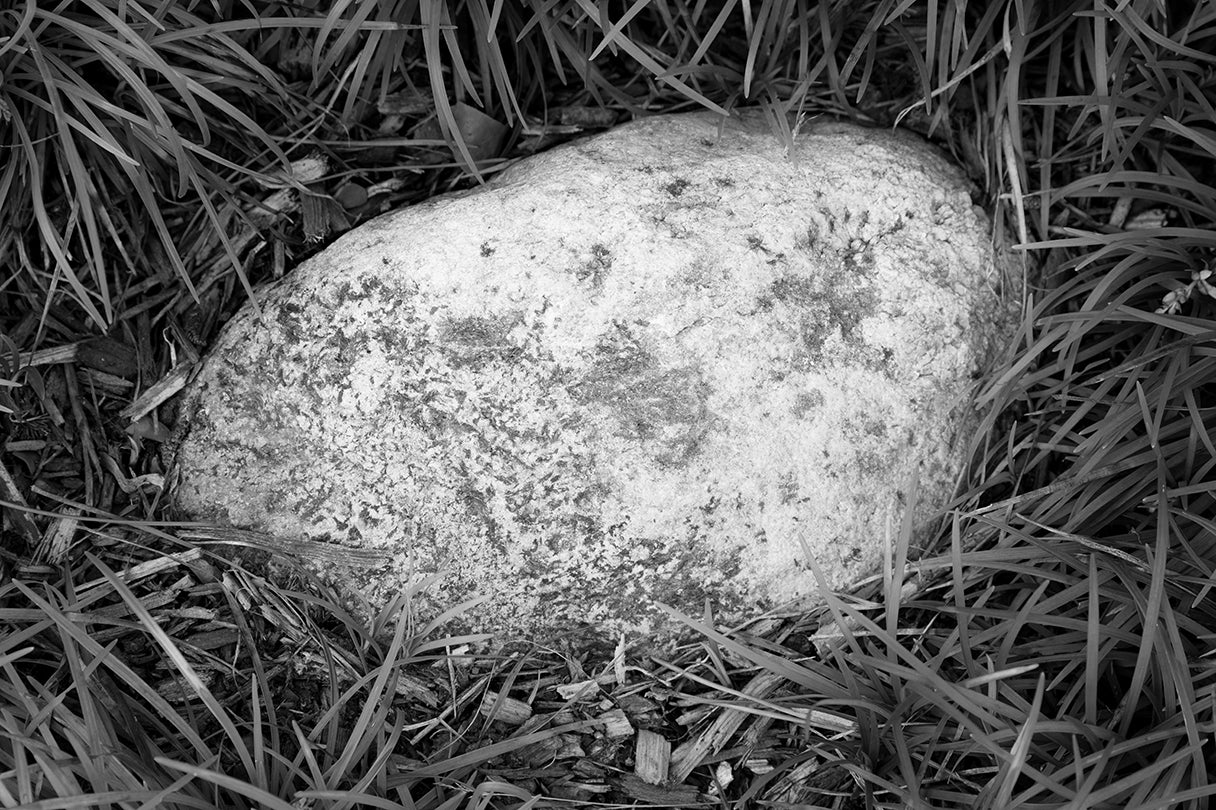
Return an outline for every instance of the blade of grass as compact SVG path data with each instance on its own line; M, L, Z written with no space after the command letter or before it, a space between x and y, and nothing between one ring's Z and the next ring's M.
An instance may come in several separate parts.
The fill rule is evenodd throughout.
M86 557L110 584L114 591L128 606L145 630L157 644L173 666L186 680L224 731L248 778L256 780L256 770L245 740L233 723L227 711L220 703L184 656L179 648L155 620L141 602L130 590L120 577L94 555L86 553Z

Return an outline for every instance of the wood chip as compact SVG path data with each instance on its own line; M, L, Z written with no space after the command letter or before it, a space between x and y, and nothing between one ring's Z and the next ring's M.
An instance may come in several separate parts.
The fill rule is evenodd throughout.
M168 588L145 596L139 597L138 601L143 608L150 612L161 608L174 602L179 593ZM131 614L132 610L129 604L124 600L112 605L107 605L90 609L91 613L109 618L121 618Z
M32 547L36 546L40 539L40 532L31 514L27 510L27 504L17 485L4 466L0 463L0 497L11 505L5 507L15 529L26 538L27 543Z
M1122 196L1117 199L1109 217L1108 223L1111 227L1118 228L1122 227L1130 212L1133 201L1132 197L1128 196Z
M426 683L422 680L398 670L395 692L400 697L420 702L433 709L440 705L439 695Z
M616 708L597 716L597 720L602 722L605 735L611 739L628 737L634 733L634 728L622 709Z
M809 725L831 733L855 733L858 727L856 721L850 720L839 715L807 708L804 722Z
M432 96L427 92L414 89L406 89L386 96L377 103L377 111L383 115L403 115L418 116L427 114L433 107Z
M129 423L134 422L162 404L184 388L194 368L194 363L184 362L178 364L172 369L159 381L120 412L120 416Z
M479 708L479 713L488 720L504 722L511 725L521 725L532 717L532 707L523 701L488 690L483 696Z
M720 751L749 716L748 712L732 709L724 709L721 714L702 735L679 746L672 757L671 778L674 783L682 783L707 755ZM780 676L770 672L762 672L752 679L741 691L745 696L762 699L772 693L783 680Z
M378 194L388 194L398 191L405 186L405 180L399 177L392 177L371 186L367 190L369 196L374 196Z
M269 226L283 214L294 212L299 206L299 198L294 189L281 189L264 198L259 206L252 207L249 211L249 216L254 225L261 227Z
M91 369L83 369L81 375L83 381L86 387L100 391L115 396L124 395L134 387L134 383L121 377L104 372Z
M716 711L718 707L712 706L702 706L682 713L675 720L678 725L685 726L691 726L696 724Z
M88 368L126 379L134 379L138 372L137 357L134 350L122 343L111 338L103 337L97 337L62 345L21 353L21 365L26 366L42 366L69 363L78 363Z
M652 785L644 781L634 774L624 774L619 777L611 780L620 790L633 798L646 803L676 807L685 807L694 805L698 803L698 793L696 789L691 787L671 787Z
M533 767L546 767L559 760L577 759L587 756L575 734L562 733L522 747L518 751L518 755Z
M598 683L594 678L573 683L561 685L557 685L555 688L558 693L563 699L568 701L575 700L589 700L597 696L600 688Z
M1124 229L1129 231L1136 230L1155 230L1166 226L1169 214L1166 210L1157 208L1143 211L1130 218L1124 225Z
M744 767L755 775L763 775L771 772L775 769L767 759L759 758L745 760Z
M637 732L635 759L635 772L640 779L652 785L659 785L667 781L671 755L671 744L659 734L649 730L643 729Z
M192 548L181 552L178 552L143 562L123 571L118 573L118 578L128 585L144 578L170 570L182 564L198 559L202 554L202 548ZM77 587L79 593L98 587L111 588L109 581L103 577L99 577Z
M618 703L622 710L631 718L636 721L641 720L654 720L659 717L661 710L657 703L641 695L633 694L628 694L619 698Z
M21 366L40 366L76 362L80 341L70 344L42 349L32 352L22 352L21 357Z
M606 784L602 784L571 781L567 781L553 785L550 792L551 798L562 799L571 802L584 802L588 797L609 792L613 788Z
M215 620L218 614L216 610L212 608L200 607L184 607L184 608L165 610L163 615L174 618L189 619L203 621L208 621Z
M811 758L801 763L785 773L771 790L770 797L776 806L804 806L813 795L814 789L811 784L813 777L822 766L818 758Z
M614 650L614 655L611 664L617 684L624 686L627 682L627 676L625 663L626 643L625 634L621 633L617 644Z
M197 633L185 638L185 642L201 650L213 650L235 644L239 641L239 635L235 629L227 628Z
M290 165L290 172L280 170L274 174L275 185L289 187L297 183L304 184L318 181L329 172L329 163L327 158L319 153L293 161Z
M185 675L177 675L158 683L155 687L158 694L164 699L174 703L181 703L197 698L199 694L198 685ZM209 670L202 670L196 673L200 681L209 688L215 677L215 673Z
M61 516L53 520L34 552L34 561L38 563L61 564L66 558L79 526L79 522L77 518L81 513L79 509L74 507L65 507L60 511Z

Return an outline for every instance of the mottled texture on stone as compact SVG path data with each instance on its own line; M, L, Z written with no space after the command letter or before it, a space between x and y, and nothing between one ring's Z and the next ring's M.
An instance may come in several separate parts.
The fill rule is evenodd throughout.
M379 218L348 234L260 297L262 322L246 309L228 325L184 400L188 432L179 454L178 503L196 515L279 535L376 550L384 563L373 571L326 568L324 572L378 602L432 572L447 573L420 608L431 613L481 592L492 598L467 617L474 628L541 634L588 623L613 631L650 627L658 600L700 614L705 597L733 616L816 593L803 544L834 586L845 586L876 569L912 472L920 471L923 519L948 500L960 466L960 442L973 420L969 399L974 376L1003 340L1002 276L982 213L973 208L964 179L935 150L914 137L832 123L801 133L790 157L761 117L691 114L645 119L521 162L475 191L444 196Z

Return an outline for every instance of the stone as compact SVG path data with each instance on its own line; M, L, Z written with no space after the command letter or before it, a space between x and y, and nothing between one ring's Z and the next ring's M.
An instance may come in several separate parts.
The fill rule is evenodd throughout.
M347 234L258 297L260 317L249 306L229 322L183 398L175 498L186 513L328 552L307 555L334 584L379 606L406 587L438 572L437 584L412 603L427 619L479 593L489 598L457 621L462 628L541 638L574 629L663 634L677 631L658 602L701 616L707 598L721 620L735 620L796 600L812 604L818 591L806 553L836 589L875 573L904 513L909 481L918 476L921 496L911 518L920 533L952 496L976 414L970 397L977 377L1006 342L1016 285L960 172L934 148L914 136L836 123L807 126L787 150L763 116L746 111L728 119L707 112L646 118L518 162L480 188L442 196L377 218Z

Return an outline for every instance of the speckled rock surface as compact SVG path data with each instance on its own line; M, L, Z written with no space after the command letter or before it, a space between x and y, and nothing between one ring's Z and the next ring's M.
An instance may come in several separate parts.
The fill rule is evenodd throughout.
M483 592L492 598L465 618L470 628L536 635L592 624L606 631L656 631L656 600L699 614L708 595L724 616L738 616L816 593L803 543L834 585L843 587L876 570L890 525L898 526L908 476L919 469L924 518L948 500L960 466L960 443L974 418L968 401L975 374L1002 343L1002 284L987 225L959 172L918 138L838 124L814 127L798 136L792 161L758 115L732 119L692 114L642 120L521 162L476 191L445 196L383 216L351 232L261 296L262 323L246 309L227 326L183 400L185 435L178 457L177 502L196 516L274 534L374 551L376 565L323 566L324 574L378 602L436 570L446 575L419 607L431 613Z

